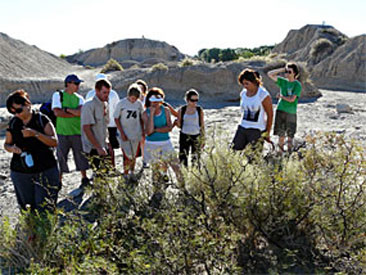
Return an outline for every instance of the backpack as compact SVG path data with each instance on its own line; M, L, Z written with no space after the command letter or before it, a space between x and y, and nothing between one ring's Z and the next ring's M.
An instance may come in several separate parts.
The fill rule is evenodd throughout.
M57 118L52 109L52 99L48 101L43 103L40 107L39 111L48 117L56 128L56 118ZM60 101L62 105L63 99L63 92L59 90L55 91L58 92L60 96Z
M181 109L181 119L180 123L181 125L181 129L183 128L184 118L183 120L187 107L187 105L184 105ZM199 115L199 126L201 129L201 122L202 108L199 106L196 107L196 108Z

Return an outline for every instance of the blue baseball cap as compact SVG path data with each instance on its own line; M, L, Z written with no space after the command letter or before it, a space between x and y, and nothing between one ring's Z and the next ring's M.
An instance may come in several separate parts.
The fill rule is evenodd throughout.
M64 81L66 83L64 84L71 82L79 83L84 82L83 80L79 79L77 75L73 74L71 74L67 76Z

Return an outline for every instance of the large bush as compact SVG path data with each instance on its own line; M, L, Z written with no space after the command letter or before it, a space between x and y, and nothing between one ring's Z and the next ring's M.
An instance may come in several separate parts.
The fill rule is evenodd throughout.
M91 198L81 211L38 219L33 224L37 236L33 242L31 252L24 248L30 244L19 232L27 232L29 222L20 223L22 230L15 231L5 222L0 230L0 255L3 259L3 264L17 266L20 271L38 273L75 273L172 274L295 273L342 273L360 274L366 270L366 193L366 152L364 147L334 134L320 134L306 138L306 147L289 156L279 157L269 154L265 158L257 151L250 148L240 154L228 150L227 140L216 135L207 144L200 169L184 170L185 183L152 184L149 177L142 177L138 184L105 177L95 181L90 193Z

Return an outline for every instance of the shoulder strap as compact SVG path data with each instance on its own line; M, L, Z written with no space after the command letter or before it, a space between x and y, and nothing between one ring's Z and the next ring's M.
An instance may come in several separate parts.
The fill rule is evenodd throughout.
M39 112L37 112L36 115L38 115L38 123L41 128L42 128L42 131L44 131L44 128L45 126L43 122L41 113Z
M202 108L199 106L195 107L197 108L197 110L199 117L199 127L201 127L201 122Z
M63 92L60 90L56 90L57 93L58 91L60 98L60 102L62 106L63 100Z
M187 107L187 105L183 105L185 106L182 106L181 111L181 118L180 122L181 126L181 130L183 127L184 119L184 115L186 111Z

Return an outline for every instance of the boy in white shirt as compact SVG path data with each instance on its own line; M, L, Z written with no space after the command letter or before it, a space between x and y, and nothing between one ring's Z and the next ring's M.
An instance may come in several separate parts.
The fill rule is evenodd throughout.
M118 138L123 155L124 161L124 174L128 175L129 171L134 172L135 165L137 157L141 155L140 149L140 143L143 137L145 136L142 118L142 114L144 110L142 102L139 99L141 92L139 85L135 83L128 88L127 97L120 100L117 105L114 114L114 119L118 130L120 134Z

